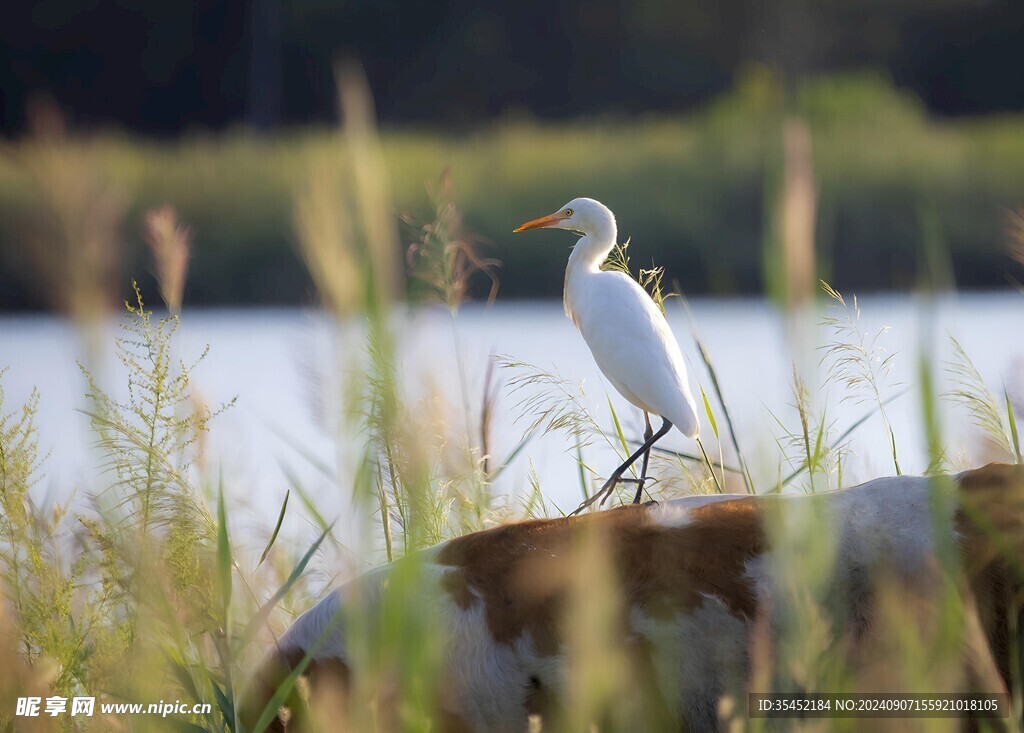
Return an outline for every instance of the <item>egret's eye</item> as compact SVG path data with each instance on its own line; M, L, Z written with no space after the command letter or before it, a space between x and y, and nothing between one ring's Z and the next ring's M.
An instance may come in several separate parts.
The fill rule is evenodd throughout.
M565 212L566 217L570 217L573 215L573 211L570 207L569 209L566 209Z

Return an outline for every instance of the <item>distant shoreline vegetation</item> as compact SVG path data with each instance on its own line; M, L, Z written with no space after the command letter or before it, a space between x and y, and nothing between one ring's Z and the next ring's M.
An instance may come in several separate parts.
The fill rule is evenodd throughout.
M840 288L864 291L912 288L924 269L964 288L1005 287L1024 275L1007 254L1007 213L1024 203L1024 115L938 121L929 118L920 102L870 73L814 78L787 96L769 72L756 69L738 80L734 90L687 116L596 119L566 123L507 120L467 135L419 128L386 129L381 136L398 216L420 217L431 209L425 183L447 166L466 226L480 237L482 256L499 259L500 298L559 297L570 235L513 240L510 229L523 218L577 195L593 196L614 206L623 238L630 237L638 264L657 261L688 295L762 294L773 197L781 180L780 125L786 114L802 116L811 129L817 211L815 236L818 273ZM296 247L292 204L310 161L337 163L339 177L345 169L339 131L318 127L265 138L243 130L219 134L194 133L168 143L111 133L29 137L0 144L0 311L50 308L62 254L49 250L55 226L75 231L75 219L55 212L108 206L109 231L89 232L97 264L121 292L130 293L130 274L147 271L141 217L147 209L169 203L193 230L194 248L185 300L188 305L274 305L314 303L316 292ZM492 283L482 274L472 281L471 294L485 297ZM403 249L417 239L415 227L401 225Z

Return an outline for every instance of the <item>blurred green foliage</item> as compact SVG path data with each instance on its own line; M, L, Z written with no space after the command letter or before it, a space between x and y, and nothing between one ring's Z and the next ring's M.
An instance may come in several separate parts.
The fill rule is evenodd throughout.
M786 114L801 114L812 128L815 184L818 191L817 240L819 273L840 288L887 288L913 285L924 238L921 211L931 212L948 248L960 287L999 286L1014 266L1005 255L1005 212L1024 201L1024 116L937 122L928 118L918 99L898 91L884 78L869 73L811 79L787 95L775 76L758 66L742 76L733 91L686 117L603 118L554 125L512 118L469 134L406 128L383 131L384 152L398 211L421 217L432 210L425 184L448 166L466 225L484 241L483 255L500 259L501 296L558 297L571 238L557 235L512 236L511 228L584 194L602 200L617 213L621 239L630 238L640 266L656 260L686 292L724 294L762 291L766 201L780 174L780 123ZM169 202L194 232L195 247L186 301L195 304L263 304L308 302L315 292L294 245L291 202L310 163L338 161L338 176L345 170L339 132L320 128L261 138L240 130L220 135L196 134L174 142L155 142L112 134L68 139L61 145L90 146L101 172L128 200L119 273L127 292L130 274L146 270L141 218L145 209ZM0 165L0 307L45 306L33 280L34 244L22 223L38 198L38 188L17 162L27 140L9 144ZM418 233L409 227L402 232L404 243L413 243ZM476 293L486 293L490 282L481 277Z

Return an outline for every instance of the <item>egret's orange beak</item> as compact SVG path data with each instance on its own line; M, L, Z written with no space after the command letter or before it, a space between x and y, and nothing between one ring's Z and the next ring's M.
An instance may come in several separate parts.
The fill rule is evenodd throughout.
M517 234L522 231L547 227L552 226L567 218L562 212L552 214L524 223L512 231Z

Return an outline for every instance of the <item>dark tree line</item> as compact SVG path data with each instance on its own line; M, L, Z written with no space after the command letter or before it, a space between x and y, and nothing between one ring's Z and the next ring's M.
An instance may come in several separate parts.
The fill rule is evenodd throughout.
M359 59L366 68L383 121L422 122L458 127L517 110L546 117L686 108L727 87L742 65L762 61L792 76L852 66L874 65L886 68L897 83L918 93L935 113L953 115L1024 109L1024 3L1019 0L624 0L450 0L446 2L405 0L200 0L46 0L42 2L6 2L0 12L0 130L11 135L24 129L27 105L36 94L52 97L81 124L114 124L149 134L174 134L195 126L218 128L244 122L262 128L332 119L335 110L332 61L339 56Z

